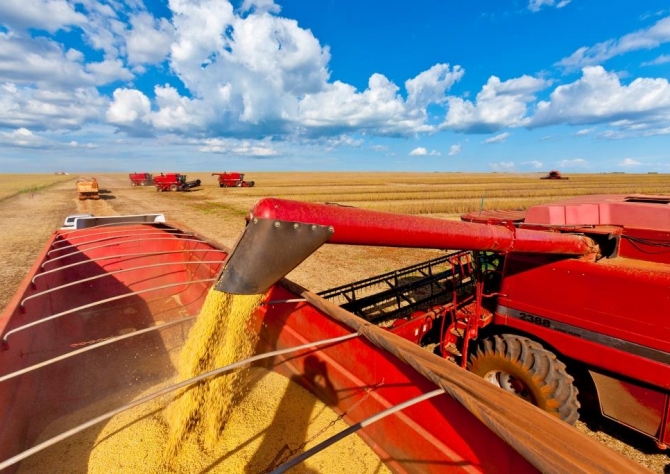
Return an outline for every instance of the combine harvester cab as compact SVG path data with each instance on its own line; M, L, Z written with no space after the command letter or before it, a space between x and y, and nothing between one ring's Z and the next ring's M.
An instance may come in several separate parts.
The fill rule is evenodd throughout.
M244 181L244 173L234 172L225 172L221 173L212 173L212 176L218 176L218 182L220 187L253 187L256 183L253 181Z
M642 468L544 412L397 335L380 328L282 277L324 242L348 240L353 236L341 222L321 226L306 212L300 220L286 221L262 212L280 202L265 202L266 207L256 208L233 252L178 225L167 225L161 215L75 218L74 229L56 230L0 319L2 346L0 360L0 472L34 472L59 466L72 471L90 467L87 453L110 438L97 439L108 419L152 395L168 395L173 388L176 358L211 286L234 293L263 292L264 300L248 324L259 336L256 352L260 365L298 381L342 417L351 427L334 437L310 439L271 472L281 472L352 433L362 438L391 472L423 473L464 471L493 473L550 472L645 472ZM145 457L143 441L129 452L120 451L104 466L108 471L131 455ZM589 241L567 238L562 241L562 251L580 253L589 249ZM42 467L33 460L43 455L62 463ZM79 434L87 437L66 446L79 446L71 450L60 447ZM258 453L276 463L277 452ZM291 243L277 253L276 242L287 242ZM240 449L260 433L242 441ZM392 236L387 244L401 243ZM271 351L281 351L261 361Z

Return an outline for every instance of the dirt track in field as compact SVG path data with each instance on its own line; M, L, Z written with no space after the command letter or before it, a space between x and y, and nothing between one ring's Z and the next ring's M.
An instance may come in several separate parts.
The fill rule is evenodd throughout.
M247 195L244 189L220 189L209 175L189 176L188 179L202 178L204 186L190 192L158 193L151 187L132 187L126 175L112 175L98 174L102 199L79 201L74 188L75 176L68 182L57 184L34 193L25 193L0 201L0 254L3 264L0 269L3 284L0 290L0 309L7 305L43 248L51 233L60 227L68 214L89 213L99 216L164 212L168 222L183 224L204 237L232 247L245 224L244 216L259 198ZM289 275L290 279L314 291L319 291L421 261L441 254L435 251L389 249L369 247L328 246L319 250ZM657 450L652 441L600 420L596 420L588 425L580 422L576 428L658 473L670 472L670 460L666 454Z

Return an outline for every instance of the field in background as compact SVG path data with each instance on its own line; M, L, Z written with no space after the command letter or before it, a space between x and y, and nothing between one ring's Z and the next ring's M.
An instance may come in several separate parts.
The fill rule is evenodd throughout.
M47 174L0 174L0 201L20 193L33 193L57 183L75 179L75 176Z
M210 172L185 172L188 180L201 179L203 185L188 192L156 192L154 187L132 187L126 173L90 173L65 175L0 175L0 219L5 224L0 229L0 256L3 260L0 275L4 284L0 291L0 309L6 305L54 229L60 227L66 215L87 212L97 215L118 215L164 212L169 222L180 222L202 235L232 247L245 224L244 217L259 199L269 196L315 202L330 202L377 210L457 218L459 213L479 210L482 205L486 209L524 209L531 205L583 194L634 194L639 193L670 194L670 175L601 174L587 175L569 175L569 180L554 181L538 179L545 174L491 173L487 174L435 173L266 173L246 172L245 179L256 181L254 188L220 188ZM290 274L290 278L307 288L318 291L385 272L427 259L419 250L348 246L324 246ZM651 441L615 426L609 430L591 429L580 422L578 429L658 473L668 472L670 465L666 454L658 451ZM103 191L100 200L78 201L74 181L81 176L96 176Z
M535 204L544 203L567 197L592 194L633 194L637 193L658 194L670 193L670 174L594 174L570 175L568 180L543 180L539 178L547 173L516 174L506 173L473 174L457 173L397 173L379 172L349 173L246 173L245 179L255 181L256 185L252 188L218 188L215 177L208 173L187 173L188 179L202 179L203 186L200 192L191 194L193 199L201 198L210 202L209 210L214 211L217 205L211 201L225 201L228 207L244 212L248 208L237 208L237 203L244 205L266 196L313 202L329 202L369 209L407 214L454 214L485 209L525 209Z

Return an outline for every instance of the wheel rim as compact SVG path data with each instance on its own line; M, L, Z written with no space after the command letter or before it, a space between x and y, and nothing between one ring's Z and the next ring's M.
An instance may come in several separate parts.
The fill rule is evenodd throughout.
M487 373L484 377L485 380L523 399L532 403L535 403L534 397L526 384L512 374L499 370L495 370Z

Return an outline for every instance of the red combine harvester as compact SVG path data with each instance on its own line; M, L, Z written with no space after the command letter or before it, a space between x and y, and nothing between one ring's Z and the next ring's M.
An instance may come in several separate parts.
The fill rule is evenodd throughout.
M221 173L212 173L212 176L218 176L218 182L220 187L253 187L256 183L253 181L244 181L244 174L236 172L225 172Z
M539 178L541 179L556 180L566 180L570 178L566 177L563 177L559 171L553 170L546 175L546 176Z
M161 173L161 175L154 177L154 185L156 186L156 190L160 192L169 191L175 192L176 191L182 191L200 186L202 180L198 179L191 181L186 181L186 175L175 173L169 173L165 174Z
M129 176L132 186L148 186L153 185L153 177L151 173L130 173Z
M260 293L324 243L446 249L461 249L434 261L320 293L323 298L340 304L344 309L420 345L434 344L435 352L567 422L574 423L579 416L578 386L585 400L596 400L603 415L650 437L663 449L670 439L670 325L663 310L670 296L670 196L635 195L631 196L589 196L530 208L527 212L491 212L464 216L460 222L374 212L344 207L268 199L260 201L252 211L245 232L228 261L217 289L234 293ZM381 285L388 287L380 293L370 290ZM324 229L319 235L313 229Z
M212 285L241 292L268 291L247 327L259 336L255 356L239 364L257 364L296 380L334 410L350 427L332 436L325 434L305 440L292 456L278 456L276 449L259 450L251 455L264 466L280 464L273 472L282 472L346 436L356 433L391 471L415 474L454 472L512 473L559 472L648 472L636 464L512 394L502 390L400 336L402 327L389 331L288 280L276 281L323 243L358 243L366 239L360 229L369 229L368 239L380 244L448 248L463 241L498 252L509 251L503 269L518 256L544 256L552 266L573 260L589 266L597 242L606 240L604 232L590 239L572 228L568 233L515 229L510 226L470 224L269 199L259 202L249 218L249 224L233 252L182 227L167 225L161 215L97 217L78 216L74 228L56 230L0 318L0 472L11 474L20 468L49 471L50 465L41 465L31 456L43 454L74 471L85 471L90 462L85 447L95 445L109 420L139 405L211 378L231 366L176 383L174 361ZM447 272L443 294L457 281L466 286L469 277L484 302L496 298L490 287L501 267L490 261L485 274L461 257ZM308 432L298 420L313 418L311 405L302 412L298 406L293 430ZM230 444L231 451L240 451L267 432L260 432ZM483 334L488 315L482 311L467 329ZM120 467L124 456L140 455L137 445L126 452L119 447L119 460L107 459ZM472 268L472 276L456 279L461 269ZM648 241L651 235L637 235L636 240ZM455 314L461 300L453 296ZM428 325L429 314L421 318Z

